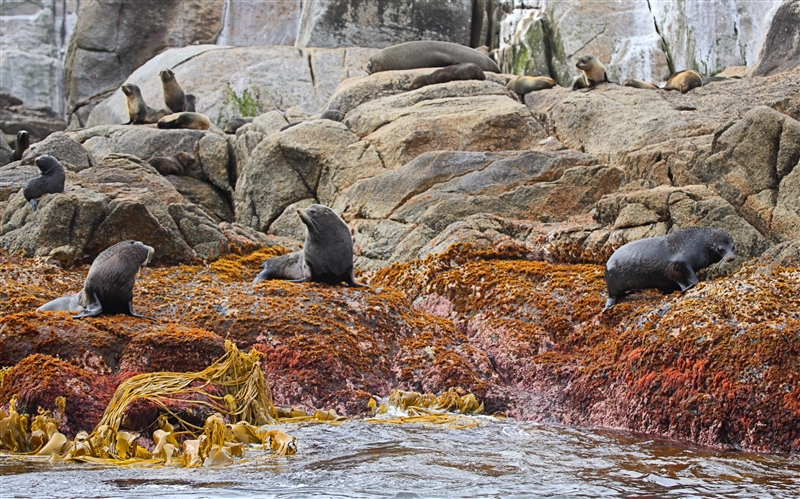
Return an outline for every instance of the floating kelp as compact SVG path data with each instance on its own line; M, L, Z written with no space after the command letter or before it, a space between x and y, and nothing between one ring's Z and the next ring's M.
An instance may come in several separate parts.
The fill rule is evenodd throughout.
M474 427L479 424L476 419L463 417L457 414L477 415L483 413L484 405L478 402L474 394L470 393L465 393L455 388L450 388L449 390L438 395L410 392L397 389L392 389L387 400L387 405L376 406L374 402L370 406L379 415L388 415L390 407L408 414L394 417L369 418L364 421L372 423L397 424L422 423L444 425L454 429L462 429Z

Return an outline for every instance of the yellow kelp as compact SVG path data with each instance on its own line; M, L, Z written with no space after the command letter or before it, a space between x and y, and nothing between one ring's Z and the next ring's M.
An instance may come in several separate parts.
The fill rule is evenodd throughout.
M397 389L392 389L387 401L388 405L377 406L374 402L370 405L379 416L388 413L389 406L409 414L395 417L381 418L371 418L364 420L373 423L396 424L421 423L444 425L454 429L461 429L473 427L479 424L475 419L452 414L451 412L471 415L483 413L484 405L478 402L474 394L468 393L462 395L462 391L451 387L449 390L438 395L410 392Z

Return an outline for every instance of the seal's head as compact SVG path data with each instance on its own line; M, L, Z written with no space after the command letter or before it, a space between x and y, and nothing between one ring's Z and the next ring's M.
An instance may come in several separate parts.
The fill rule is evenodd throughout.
M160 78L163 82L167 82L171 81L175 79L175 75L173 71L169 69L163 69L159 74Z
M48 155L42 155L35 158L35 163L43 175L45 175L61 166L58 160L52 156Z
M137 95L139 92L139 90L137 86L133 84L127 83L129 84L123 84L121 87L122 92L127 96Z
M588 70L592 68L596 63L597 65L597 60L594 56L590 55L580 57L576 63L576 67L582 70Z

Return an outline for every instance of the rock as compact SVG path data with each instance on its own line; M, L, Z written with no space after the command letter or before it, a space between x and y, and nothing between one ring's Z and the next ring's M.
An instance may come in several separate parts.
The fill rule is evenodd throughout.
M218 223L223 221L228 222L234 222L234 213L232 208L228 201L212 186L208 183L188 176L183 176L167 175L165 177L175 188L180 194L193 203L201 207Z
M348 0L324 0L303 5L296 47L330 47L353 46L382 48L407 41L420 40L442 40L466 45L470 45L473 7L470 0L458 0L450 2L427 2L415 4L413 8L387 0L368 0L355 2Z
M305 226L300 219L297 210L304 209L315 203L315 199L305 199L295 203L289 204L283 212L270 226L269 233L276 235L295 239L301 241L305 241L306 230Z
M19 131L24 130L28 132L32 143L40 141L44 139L52 133L64 130L67 125L53 110L48 107L42 107L30 109L21 104L0 108L0 130L7 135L11 136L15 136Z
M300 22L301 2L254 2L250 0L231 0L225 4L225 16L222 29L215 43L219 45L242 46L295 45L297 35Z
M196 109L220 127L232 116L256 116L277 109L285 110L298 105L307 116L320 112L338 84L344 79L365 72L357 68L366 63L372 52L361 49L299 49L283 46L255 47L228 47L213 45L202 45L167 50L152 58L127 77L126 82L140 86L144 100L152 107L163 107L163 93L158 73L165 68L172 69L183 89L197 97ZM126 123L128 120L124 94L115 86L106 98L93 109L85 126Z
M80 143L73 139L65 133L61 132L57 132L50 135L44 140L31 146L23 155L23 160L27 161L32 160L41 155L47 154L52 156L59 160L65 168L75 172L79 172L85 169L94 167L97 164L91 152L83 148Z
M81 9L74 33L70 40L65 63L65 87L68 114L77 116L81 124L87 124L88 111L101 100L118 88L131 73L166 48L200 44L213 43L222 26L222 0L194 0L186 1L170 0L142 3L131 0L113 0L108 2L90 2Z
M8 144L5 140L0 140L0 166L5 166L13 161L13 150Z
M800 0L787 0L778 8L773 17L764 44L753 72L753 76L765 76L791 70L800 66L800 34L796 28L800 22Z

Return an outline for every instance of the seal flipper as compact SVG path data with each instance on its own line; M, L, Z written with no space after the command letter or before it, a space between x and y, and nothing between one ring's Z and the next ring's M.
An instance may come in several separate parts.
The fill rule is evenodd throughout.
M683 263L679 269L678 268L680 275L674 281L680 286L681 294L685 292L696 285L699 281L698 277L692 268L687 263Z
M353 270L352 269L347 277L345 277L344 281L348 286L353 287L363 287L370 288L371 290L371 286L361 283L357 281L356 280L354 276Z
M73 318L93 317L102 314L103 310L102 305L96 293L92 293L91 301L87 304L85 310L81 313L73 316Z
M127 314L133 317L149 319L149 320L156 321L156 319L151 317L135 313L132 308L132 300L129 300L127 304Z
M606 303L601 313L613 307L617 302L617 298L609 296L607 299Z
M31 207L31 211L36 211L38 207L38 200L35 198L32 199L28 201Z

